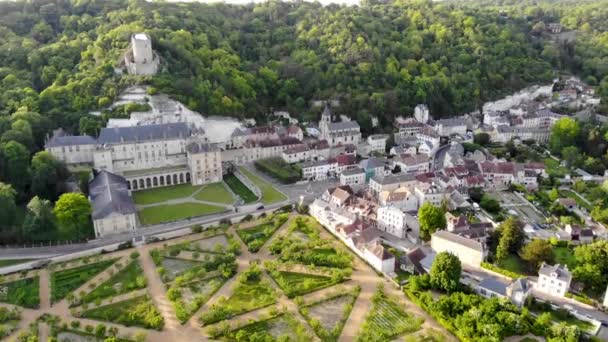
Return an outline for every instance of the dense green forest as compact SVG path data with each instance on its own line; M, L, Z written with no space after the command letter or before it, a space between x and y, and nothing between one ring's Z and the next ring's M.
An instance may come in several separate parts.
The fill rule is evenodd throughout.
M165 92L205 115L222 115L263 119L270 110L285 109L303 119L315 119L318 112L310 106L311 100L339 99L342 105L335 110L357 119L365 132L390 131L394 116L410 114L416 104L427 102L434 116L446 116L473 111L486 101L500 97L533 83L548 82L562 71L578 74L608 99L608 0L590 1L561 0L455 1L440 2L407 0L384 3L365 1L359 6L322 6L318 3L271 1L240 6L221 4L147 2L140 0L19 0L0 2L0 184L0 215L0 238L4 241L14 241L50 235L35 234L47 224L23 229L20 222L41 222L65 188L64 184L69 172L48 154L40 154L46 136L54 128L63 127L72 132L94 134L103 124L104 116L92 116L87 112L106 108L125 86L141 83L152 85L151 91ZM117 73L115 67L129 44L130 34L140 31L148 32L162 61L162 71L156 77L134 77ZM575 39L548 34L544 28L551 22L560 22ZM24 208L37 195L33 210L7 212L1 208ZM379 117L380 127L372 128L372 117Z

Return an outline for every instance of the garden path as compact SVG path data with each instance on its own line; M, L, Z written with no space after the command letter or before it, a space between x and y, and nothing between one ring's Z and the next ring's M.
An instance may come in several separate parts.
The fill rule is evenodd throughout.
M49 309L51 305L50 284L50 277L48 269L44 269L40 270L39 275L40 287L39 291L40 301L40 310L45 310Z
M147 287L151 298L165 320L165 326L163 331L171 335L177 341L191 341L193 336L200 336L200 330L192 327L188 325L182 326L176 316L171 303L165 295L166 290L160 276L156 271L156 267L149 253L149 249L144 246L139 246L138 250L140 253L140 259L144 274L148 283Z
M42 342L46 342L48 341L49 333L49 328L47 324L45 323L41 323L38 327L38 331L39 341Z

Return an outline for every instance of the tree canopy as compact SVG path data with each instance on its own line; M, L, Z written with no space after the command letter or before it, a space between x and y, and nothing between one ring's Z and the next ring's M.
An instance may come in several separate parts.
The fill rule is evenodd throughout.
M441 209L426 201L419 209L418 214L418 219L420 227L419 232L420 239L424 241L429 241L433 233L439 229L444 229L447 224L444 212Z

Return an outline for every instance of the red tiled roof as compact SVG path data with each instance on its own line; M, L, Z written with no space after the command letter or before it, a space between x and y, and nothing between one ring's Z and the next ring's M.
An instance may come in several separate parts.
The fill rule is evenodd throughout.
M354 155L350 155L340 154L342 155L338 155L336 158L338 165L342 166L346 166L355 164L356 162L356 156Z

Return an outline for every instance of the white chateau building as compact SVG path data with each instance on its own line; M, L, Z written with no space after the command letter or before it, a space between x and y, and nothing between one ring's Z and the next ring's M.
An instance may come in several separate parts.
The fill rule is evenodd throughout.
M93 209L92 216L95 234L97 238L108 235L131 231L137 229L137 211L131 196L127 181L122 177L106 171L102 171L90 182L89 189L89 199Z
M355 121L332 122L330 107L327 105L322 113L320 123L319 121L320 138L327 140L330 146L332 147L340 145L345 145L349 144L358 145L361 138L360 125Z
M131 42L129 50L124 54L124 62L128 72L133 75L153 75L157 73L159 66L159 58L152 49L152 42L150 36L145 33L136 33L131 36Z
M214 145L206 143L204 136L200 130L192 129L186 122L111 128L103 128L97 140L90 137L64 136L54 137L47 141L46 150L69 165L77 164L89 164L99 171L107 171L126 178L128 190L136 190L187 183L195 185L217 182L222 179L221 155L219 149ZM77 151L78 158L73 157L69 151Z

